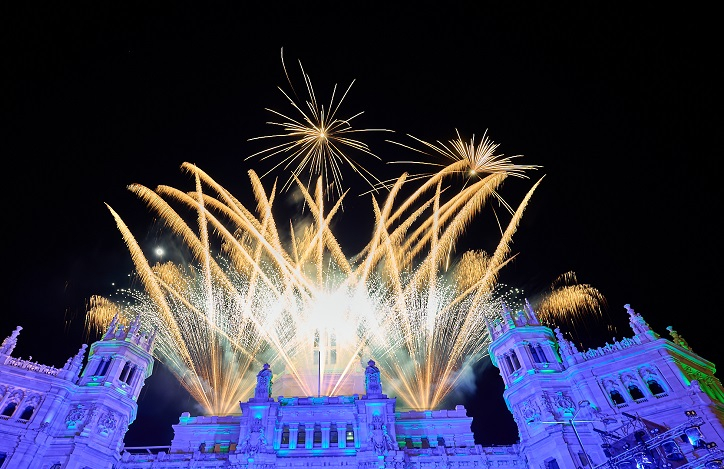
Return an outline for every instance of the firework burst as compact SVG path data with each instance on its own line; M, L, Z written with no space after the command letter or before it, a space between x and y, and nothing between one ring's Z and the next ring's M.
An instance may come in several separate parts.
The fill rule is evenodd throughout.
M356 133L377 131L392 132L387 129L354 129L351 121L364 113L359 112L348 117L338 117L339 109L354 83L354 79L336 102L337 84L334 85L329 103L326 107L318 101L310 78L299 61L307 95L303 104L295 91L285 65L282 52L282 65L290 88L290 92L278 87L298 117L294 117L273 109L265 108L280 119L266 123L281 129L280 133L251 138L250 140L269 139L282 142L253 154L245 159L258 158L262 160L273 158L279 159L270 170L263 174L262 178L280 168L292 171L281 190L291 188L295 178L302 178L303 173L307 173L307 186L311 186L311 181L320 175L327 184L332 183L335 190L327 192L330 196L334 193L341 195L343 191L343 176L341 165L347 165L376 191L382 184L375 176L352 156L349 150L381 160L367 144L352 137Z
M344 96L335 104L334 91L328 109L318 105L309 77L302 70L309 98L305 108L282 91L302 117L295 120L274 110L285 133L260 138L287 138L287 142L251 156L282 157L274 168L293 168L281 192L294 184L304 200L306 219L279 216L277 185L266 188L255 171L248 171L254 204L251 209L201 169L187 162L180 168L194 178L194 188L186 191L165 185L152 189L135 183L129 187L191 254L181 263L169 262L151 264L121 216L108 206L131 256L140 287L121 290L111 298L93 296L86 319L89 331L102 331L116 315L126 321L139 315L144 325L157 330L155 357L165 364L208 414L221 415L238 412L238 402L249 397L254 387L256 370L268 362L276 375L274 389L276 395L297 396L354 394L362 391L364 364L372 357L380 366L389 394L396 396L401 407L430 410L439 407L472 363L486 355L489 338L486 319L498 314L502 301L513 307L523 301L518 290L497 283L501 270L514 259L510 245L524 212L542 178L535 182L515 208L509 205L506 219L493 212L501 233L486 240L496 247L489 253L479 250L464 252L457 261L450 258L469 225L483 214L508 176L527 178L525 171L537 166L513 164L510 157L495 154L497 146L486 137L477 145L459 138L448 145L418 142L453 161L424 176L410 177L406 172L385 184L385 192L368 192L373 221L367 243L359 252L349 253L332 230L343 203L340 161L357 171L372 186L381 183L341 150L342 145L372 155L365 144L348 138L350 120L335 117ZM598 300L595 289L566 285L565 291L551 290L544 310L564 315ZM448 185L451 177L466 173L465 185L457 191ZM306 168L310 174L306 183L299 177ZM353 229L360 232L359 219L354 219Z
M140 315L143 321L158 330L156 354L209 414L226 414L236 411L237 403L250 395L256 370L268 361L283 384L299 395L346 393L360 383L363 363L372 356L380 365L391 392L410 408L435 409L453 388L466 364L485 356L489 338L485 318L492 316L511 293L496 282L500 270L511 260L509 244L538 181L515 210L493 254L469 251L451 269L446 259L470 219L482 211L486 201L505 179L506 173L491 174L457 193L442 191L439 182L431 195L419 188L408 197L399 196L406 179L402 174L384 200L370 199L376 220L369 243L363 252L349 257L329 227L343 199L325 211L321 177L313 192L296 180L313 217L311 223L291 224L289 233L279 233L274 215L275 188L266 193L257 174L249 170L257 211L250 210L198 167L186 162L181 168L194 176L196 189L187 193L164 185L154 190L138 185L129 186L188 247L194 257L186 267L167 262L151 265L119 215L110 208L134 262L141 289L120 290L116 298L93 297L88 316L88 328L103 329L115 314L127 319ZM190 224L173 205L196 214Z

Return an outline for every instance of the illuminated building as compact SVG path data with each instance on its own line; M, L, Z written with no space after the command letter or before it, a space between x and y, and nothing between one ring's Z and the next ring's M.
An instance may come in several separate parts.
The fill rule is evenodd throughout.
M87 363L83 366L86 345L60 369L12 357L20 326L0 346L0 468L115 468L119 469L164 468L377 468L414 469L496 467L548 469L596 468L630 469L722 467L724 440L724 388L714 375L715 365L693 352L689 345L669 326L670 340L658 336L640 315L627 306L633 336L581 352L561 332L542 325L528 303L521 311L511 312L504 304L501 316L489 324L491 358L505 383L504 398L520 430L518 444L488 447L474 444L470 418L462 405L450 410L399 411L395 399L384 394L381 374L371 359L364 371L364 393L338 396L272 397L272 370L265 366L258 374L254 397L240 403L241 415L219 416L180 415L170 446L152 451L123 447L123 437L136 415L138 394L152 370L154 336L140 331L138 319L126 327L113 321L104 336L90 346Z

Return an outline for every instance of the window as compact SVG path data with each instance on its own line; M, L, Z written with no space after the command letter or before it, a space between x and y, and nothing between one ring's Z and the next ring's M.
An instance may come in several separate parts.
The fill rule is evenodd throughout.
M511 349L510 352L511 359L513 364L514 370L517 370L521 368L521 365L514 350Z
M288 446L289 442L289 427L288 425L284 425L282 430L281 445Z
M330 427L330 443L336 445L338 442L338 435L337 428L336 424L332 424Z
M661 394L665 392L662 386L654 379L650 379L648 380L647 381L647 385L652 394L655 395Z
M313 443L315 447L320 447L322 442L322 435L321 426L317 423L314 427L313 439Z
M354 434L353 429L351 424L347 424L346 429L346 435L345 437L347 442L354 442Z
M527 346L532 356L534 363L541 363L542 360L540 359L537 351L535 346L532 344L528 344Z
M10 402L5 408L2 413L1 415L5 416L9 416L8 417L13 415L17 407L17 403L15 402Z
M26 420L30 419L34 411L34 407L32 406L27 406L23 411L20 417L20 419Z
M621 393L617 390L613 389L609 391L612 402L617 405L625 403L625 400Z
M127 382L129 371L130 373L131 363L127 361L124 366L119 377L119 380L123 382Z
M513 373L514 370L512 362L509 355L508 356L507 354L503 356L503 358L502 362L505 363L507 370L509 374Z
M299 446L304 446L306 438L306 435L305 426L301 425L298 427L297 444Z
M581 466L588 466L589 464L588 458L585 456L587 455L582 452L578 452L578 457L581 463Z
M103 358L101 358L98 363L98 365L94 374L95 375L97 376L102 375L102 372L105 361Z
M645 397L643 393L639 388L638 386L634 384L629 384L628 389L629 393L634 400L636 400L641 399Z

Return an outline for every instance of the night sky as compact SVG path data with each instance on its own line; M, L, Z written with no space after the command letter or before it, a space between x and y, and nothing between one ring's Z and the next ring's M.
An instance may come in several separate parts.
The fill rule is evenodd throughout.
M179 169L182 162L193 162L241 199L250 200L249 169L262 173L269 165L246 157L264 148L264 143L248 139L273 132L267 107L291 112L277 86L287 87L280 56L283 47L286 66L298 91L303 90L298 60L310 76L320 101L327 102L335 82L341 90L355 82L340 111L344 117L365 111L352 122L355 128L390 128L395 134L360 136L384 162L362 157L362 162L382 176L401 174L403 166L385 163L413 156L383 139L405 140L407 134L432 142L454 140L456 130L478 141L486 131L504 155L523 155L518 162L542 166L527 180L507 181L500 193L515 204L535 181L546 175L527 208L511 249L519 255L501 279L533 293L545 289L559 275L572 270L580 282L596 287L608 300L600 325L579 330L584 348L601 346L607 340L632 336L623 305L629 302L662 337L672 325L702 357L724 364L719 337L722 324L719 302L721 257L718 217L722 212L721 157L721 40L714 13L696 4L673 8L654 2L550 2L361 2L354 7L338 3L222 2L149 2L28 2L2 15L2 150L4 166L5 307L0 319L0 337L23 326L15 355L59 367L89 339L84 333L85 303L91 295L107 295L126 283L132 267L130 257L105 203L109 204L150 247L152 216L140 200L125 188L132 183L193 189L192 180ZM188 396L159 362L139 399L139 412L126 437L127 446L169 444L179 413L194 408ZM478 392L464 398L479 444L511 444L518 436L501 396L503 382L485 359L478 370ZM356 193L342 216L371 209L359 177L347 171L343 179ZM372 228L340 224L338 237L351 246L359 245ZM480 249L483 235L472 226L461 244Z

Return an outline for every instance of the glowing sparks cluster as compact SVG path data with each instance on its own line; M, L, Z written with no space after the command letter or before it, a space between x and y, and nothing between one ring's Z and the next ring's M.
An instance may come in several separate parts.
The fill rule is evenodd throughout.
M88 317L90 327L103 328L116 313L126 319L140 315L143 322L158 330L156 354L208 413L223 414L237 411L237 403L252 392L255 372L267 361L275 372L293 380L305 395L335 394L344 381L361 369L365 361L373 356L383 372L388 392L412 408L434 409L451 390L466 364L485 355L489 338L485 319L495 313L506 293L495 283L500 270L510 259L509 244L537 182L512 215L495 251L491 255L478 251L467 252L448 270L448 257L464 228L483 207L486 200L505 179L506 174L490 174L443 201L441 187L444 172L432 177L406 197L399 196L406 179L402 175L384 200L370 199L376 222L368 245L355 256L347 256L329 226L343 198L327 210L320 182L312 194L301 182L299 186L313 219L282 234L272 213L276 189L266 192L255 172L248 171L257 206L255 214L199 168L186 162L181 168L194 176L196 189L187 193L164 185L154 190L138 185L129 186L187 246L194 257L187 267L168 262L151 265L121 217L109 207L129 250L143 288L123 292L122 300L94 297ZM313 369L328 377L321 391ZM184 221L190 209L195 222ZM171 204L187 208L179 214Z
M136 184L129 186L191 255L182 262L151 263L120 215L108 207L131 254L140 288L119 291L118 297L92 297L86 323L90 331L102 331L116 314L126 321L139 315L145 327L157 330L155 354L175 375L208 414L222 415L238 412L238 402L251 396L261 364L269 362L275 375L275 385L297 390L294 395L331 395L362 391L359 379L369 358L375 359L383 375L386 393L397 397L400 405L415 409L436 409L453 389L469 365L486 355L489 342L487 322L516 291L498 284L499 271L513 259L509 247L527 205L540 180L534 183L515 210L506 203L508 221L495 214L501 232L494 235L492 252L470 251L453 260L459 239L492 198L503 201L497 191L508 176L527 177L523 172L536 166L518 165L496 153L497 146L485 136L479 145L458 138L447 145L418 142L452 161L435 172L412 178L405 174L378 186L386 191L370 191L370 210L374 220L366 246L358 252L348 253L331 228L342 207L340 162L356 170L375 188L362 167L340 149L343 145L372 155L365 144L347 137L350 119L335 118L340 103L332 98L328 110L318 105L307 74L308 111L284 94L301 116L298 120L277 112L284 133L270 136L291 139L252 156L280 157L275 168L296 165L283 189L295 183L303 199L307 219L278 219L277 187L265 188L255 170L248 171L255 207L250 208L194 164L185 163L180 167L194 179L195 187L187 192L170 186L158 186L155 190ZM594 310L600 298L594 288L551 290L543 314L564 314L584 306ZM472 175L461 190L450 189L447 179L461 173ZM303 184L299 176L306 166L317 179ZM356 231L365 230L355 213L351 215Z
M360 116L362 111L346 118L338 117L339 109L355 81L352 81L339 100L334 101L338 86L334 86L329 103L326 107L320 104L309 76L299 62L308 98L301 104L285 66L282 54L282 63L291 91L280 90L294 110L295 117L270 108L265 109L280 119L266 123L281 129L280 133L251 138L250 140L269 139L282 142L250 155L246 159L258 157L262 160L276 157L279 161L261 177L265 176L281 167L286 170L291 168L291 174L281 189L288 189L296 179L301 179L303 171L308 174L307 186L311 186L312 179L315 175L323 178L325 187L332 183L334 190L327 192L330 196L334 193L341 195L343 191L342 181L343 175L340 165L346 165L364 179L373 189L381 183L374 174L348 154L348 150L354 150L379 160L366 143L351 137L355 133L376 131L391 132L387 129L358 129L351 127L352 120Z

